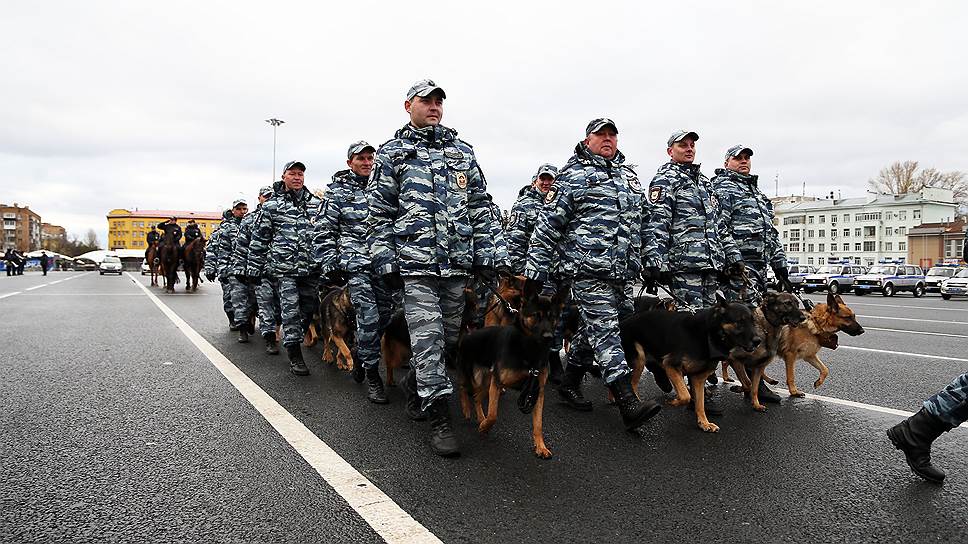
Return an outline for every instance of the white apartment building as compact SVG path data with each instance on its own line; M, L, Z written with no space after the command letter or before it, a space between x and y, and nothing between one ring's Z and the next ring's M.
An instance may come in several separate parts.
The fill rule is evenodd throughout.
M908 255L908 231L919 224L955 220L957 206L953 201L952 190L936 188L926 188L917 193L895 195L870 193L864 197L779 203L775 206L776 223L781 242L788 258L797 260L803 264L821 265L846 258L857 264L869 266L883 259L906 260Z

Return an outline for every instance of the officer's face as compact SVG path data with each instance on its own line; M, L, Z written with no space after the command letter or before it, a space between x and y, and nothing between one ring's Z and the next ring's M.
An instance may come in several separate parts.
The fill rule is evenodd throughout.
M374 161L374 152L366 151L354 154L347 162L347 164L352 172L357 175L368 177L373 169Z
M234 207L232 212L234 217L239 218L243 217L247 212L247 205L241 204L235 207Z
M283 180L285 185L288 190L295 191L301 190L304 185L304 171L297 169L290 169L283 173Z
M436 91L425 97L414 97L413 100L405 102L405 109L410 115L412 125L418 128L437 125L441 122L443 114L443 97Z
M751 158L749 154L744 152L738 156L728 158L725 163L725 167L730 170L745 174L749 174L751 167Z
M687 138L678 142L674 142L671 148L670 146L667 151L673 161L679 163L685 163L690 164L694 162L695 156L695 150L696 144L694 139Z
M609 126L606 126L596 132L589 134L585 141L586 145L592 153L610 159L614 157L617 151L617 133L615 129Z
M547 193L553 183L554 179L552 175L546 173L540 175L538 179L534 182L534 186L542 193Z

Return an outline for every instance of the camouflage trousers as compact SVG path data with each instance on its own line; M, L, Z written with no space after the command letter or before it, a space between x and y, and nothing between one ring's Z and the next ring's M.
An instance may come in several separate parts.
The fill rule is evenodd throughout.
M953 426L957 426L968 420L968 371L956 378L942 390L923 402L924 409L933 415Z
M418 392L424 409L436 399L453 393L453 385L447 373L444 354L456 352L458 336L465 300L463 291L467 281L465 277L407 276L404 279L403 300L404 313L408 324L412 353L411 365L416 373Z
M309 323L319 307L318 282L317 277L307 276L281 276L275 279L278 283L279 300L283 334L283 345L287 347L300 344L303 340Z
M724 296L731 302L747 302L756 305L760 304L767 290L766 281L767 266L765 262L761 261L744 261L746 265L746 273L753 287L746 286L742 279L730 278L727 284L723 285Z
M377 275L365 272L349 273L348 282L349 293L356 315L356 332L357 362L367 369L377 367L380 361L381 351L381 335L392 317L393 305L391 294L382 281Z
M703 270L695 272L684 272L674 271L672 275L671 291L678 299L677 304L685 303L690 308L678 308L682 310L690 309L696 312L715 303L715 292L721 288L717 272L712 270Z
M231 290L231 298L235 322L236 325L248 324L250 319L254 316L256 309L256 304L254 286L243 284L234 277L230 277L228 282L232 285Z
M571 297L577 307L583 326L574 340L574 357L569 356L569 364L581 365L593 358L600 366L603 381L608 384L630 373L630 371L621 342L619 331L619 321L633 313L633 289L631 283L593 279L575 279L572 285Z
M222 292L223 309L226 314L230 314L234 311L231 298L232 288L231 283L227 280L229 279L223 280L220 279L219 282L221 286Z
M256 287L255 291L258 309L259 327L260 334L263 336L270 332L275 334L276 328L281 322L281 313L279 301L279 284L276 278L268 277L264 277L261 283Z

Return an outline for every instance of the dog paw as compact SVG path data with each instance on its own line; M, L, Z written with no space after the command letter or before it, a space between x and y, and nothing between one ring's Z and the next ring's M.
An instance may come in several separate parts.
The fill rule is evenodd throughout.
M534 452L537 457L544 459L548 459L552 458L552 453L547 447L543 446L536 446Z
M814 382L814 388L816 389L820 387L824 382L824 380L823 379L819 379Z
M719 431L719 426L713 423L709 422L699 422L699 427L705 432L714 433Z
M692 399L683 399L675 398L673 399L668 399L667 404L675 407L688 405Z
M798 390L793 390L789 392L789 396L795 398L804 398L806 394Z
M485 434L492 428L495 422L495 421L487 419L479 423L478 429L479 433Z
M752 406L755 411L760 412L765 412L767 411L766 407L762 404L755 404Z

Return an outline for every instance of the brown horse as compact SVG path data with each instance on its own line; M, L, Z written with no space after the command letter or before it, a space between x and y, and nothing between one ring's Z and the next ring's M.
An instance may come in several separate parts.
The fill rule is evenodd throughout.
M186 291L196 292L200 274L204 265L204 261L206 240L202 237L190 241L185 247L183 260L186 279Z
M158 248L158 242L153 242L146 253L146 259L150 275L150 286L158 286L158 282L157 279L160 274L160 263L158 257L159 253Z
M165 279L165 291L168 293L174 293L175 285L178 281L177 271L179 260L180 246L166 234L162 239L159 246L159 257L162 275Z

